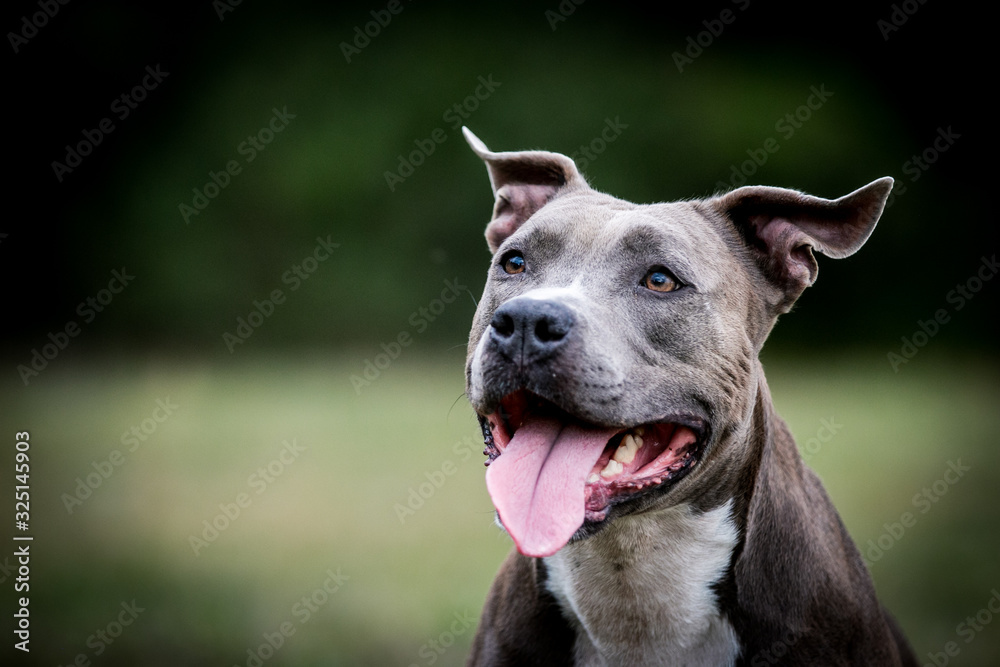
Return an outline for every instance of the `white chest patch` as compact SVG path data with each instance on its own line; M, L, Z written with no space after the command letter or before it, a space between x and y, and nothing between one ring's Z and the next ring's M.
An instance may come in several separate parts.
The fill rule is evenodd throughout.
M731 519L731 502L707 513L697 513L689 505L617 519L608 528L593 537L568 545L545 561L548 574L547 586L577 630L576 663L589 666L662 665L712 666L733 665L741 650L734 629L719 612L711 585L723 576L737 540L737 531Z

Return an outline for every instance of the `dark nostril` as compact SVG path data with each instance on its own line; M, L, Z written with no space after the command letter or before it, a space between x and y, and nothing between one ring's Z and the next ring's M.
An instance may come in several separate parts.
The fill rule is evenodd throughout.
M565 337L568 332L568 328L562 323L557 320L552 320L547 317L543 317L535 324L535 337L541 342L555 342Z
M515 330L515 321L508 313L496 312L491 321L491 326L497 334L505 338L511 336Z

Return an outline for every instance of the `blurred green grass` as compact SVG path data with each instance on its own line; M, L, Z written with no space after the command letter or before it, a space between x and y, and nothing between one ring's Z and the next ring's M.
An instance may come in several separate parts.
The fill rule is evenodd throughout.
M39 640L30 657L37 664L68 664L81 652L98 664L247 664L247 652L287 620L297 629L264 665L462 665L474 628L463 629L441 653L430 642L449 643L455 614L477 617L486 591L510 543L492 523L475 420L463 394L463 349L399 358L358 395L349 380L363 365L364 354L237 355L225 366L169 357L129 356L55 365L26 390L4 392L3 403L31 435L34 531L31 609ZM957 640L962 652L955 665L991 664L1000 651L1000 623L987 627L967 644L955 634L957 624L983 607L1000 583L1000 537L997 366L992 360L929 358L894 375L882 354L862 350L821 360L764 356L774 400L802 446L820 434L824 419L840 426L810 457L856 541L875 539L906 510L918 516L915 524L870 568L885 604L898 616L921 657ZM126 460L70 515L61 499L117 448ZM911 498L959 458L972 469L923 515L914 509ZM252 502L196 557L188 540L242 492ZM133 600L146 610L97 658L87 638L116 618L121 603ZM158 398L179 406L134 453L121 443L122 434L152 416ZM304 622L292 605L322 586L328 569L349 579ZM306 447L260 494L249 477L277 459L284 440ZM401 519L398 510L423 484L423 505Z

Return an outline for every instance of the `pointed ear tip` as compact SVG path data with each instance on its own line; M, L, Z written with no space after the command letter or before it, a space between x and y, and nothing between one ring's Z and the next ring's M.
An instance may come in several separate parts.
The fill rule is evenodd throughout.
M895 182L893 177L889 176L884 176L872 182L869 186L874 188L883 189L888 193L893 187Z
M462 126L462 132L465 139L471 148L481 157L490 152L484 143L466 126Z
M884 203L889 196L894 185L894 179L888 175L877 179L859 188L855 191L843 197L842 200L848 200L853 201L859 197L866 200L873 197Z

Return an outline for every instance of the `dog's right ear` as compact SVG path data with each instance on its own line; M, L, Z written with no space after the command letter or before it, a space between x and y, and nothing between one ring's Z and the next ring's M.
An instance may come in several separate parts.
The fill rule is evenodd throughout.
M532 215L562 191L586 185L586 181L577 169L572 159L564 155L545 151L527 151L495 153L488 150L484 143L467 128L463 127L463 134L474 152L486 163L495 200L492 218L486 229L486 237L491 252L495 252L504 240L512 234Z

